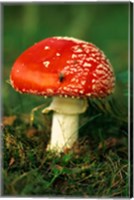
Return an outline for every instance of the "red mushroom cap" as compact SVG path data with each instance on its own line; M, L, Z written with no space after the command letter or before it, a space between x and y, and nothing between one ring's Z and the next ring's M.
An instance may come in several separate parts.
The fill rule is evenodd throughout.
M43 40L37 43L22 53L15 62L11 71L10 77L11 85L18 91L23 93L27 93L39 95L53 96L58 95L78 97L78 96L83 97L89 96L98 97L104 97L110 94L114 91L115 79L112 67L108 60L106 58L102 51L101 51L94 45L90 43L72 38L64 37L52 37Z

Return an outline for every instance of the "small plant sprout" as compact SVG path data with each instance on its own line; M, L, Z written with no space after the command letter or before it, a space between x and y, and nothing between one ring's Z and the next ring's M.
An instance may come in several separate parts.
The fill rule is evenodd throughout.
M49 97L53 97L52 102L49 106L42 111L43 114L52 111L53 113L52 125L50 142L47 149L58 152L64 152L65 149L71 148L78 138L79 116L80 114L85 112L88 106L87 99L92 97L97 98L103 98L113 93L115 85L115 79L112 67L103 52L99 50L96 46L91 43L76 39L67 37L52 37L42 40L34 45L21 54L15 62L11 71L10 78L11 84L16 91L23 93L27 93L37 95L41 95Z

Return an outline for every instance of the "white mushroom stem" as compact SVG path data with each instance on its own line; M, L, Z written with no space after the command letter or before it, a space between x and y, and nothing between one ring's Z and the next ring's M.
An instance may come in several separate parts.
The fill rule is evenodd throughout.
M50 143L48 147L48 150L50 150L58 152L62 152L67 148L71 148L78 138L79 120L79 114L80 114L86 111L88 103L87 105L87 99L76 99L60 97L54 97L52 102L49 107L45 108L42 112L43 113L47 113L51 111L53 111L52 127L51 134Z

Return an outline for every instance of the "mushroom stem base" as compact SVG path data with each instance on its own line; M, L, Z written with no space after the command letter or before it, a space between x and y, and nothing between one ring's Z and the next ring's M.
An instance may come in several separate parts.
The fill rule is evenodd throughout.
M84 112L86 111L88 105L86 99L73 99L69 97L68 98L60 97L54 97L52 102L51 103L47 108L43 109L42 113L45 114L51 111L53 111L52 127L50 143L47 149L50 150L57 152L64 152L64 150L72 147L75 141L76 142L78 138L78 131L79 115Z
M67 147L67 149L72 147L75 141L76 142L78 138L78 131L79 115L77 114L72 115L68 114L62 114L55 112L53 114L52 129L50 143L48 147L48 150L52 150L58 152L63 152Z

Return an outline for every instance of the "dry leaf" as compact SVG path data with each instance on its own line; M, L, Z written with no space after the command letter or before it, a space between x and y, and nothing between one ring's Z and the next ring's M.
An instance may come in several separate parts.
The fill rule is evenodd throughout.
M29 139L30 138L37 135L39 132L36 130L38 129L36 129L32 127L28 129L26 133L26 135Z
M11 157L10 161L9 162L9 167L13 165L15 161L14 157Z
M3 120L2 121L4 126L8 126L6 125L12 126L15 120L16 120L16 116L8 116L6 117L7 116L3 117Z
M98 148L99 150L103 148L103 147L108 148L110 148L116 146L118 142L117 138L113 138L111 137L107 139L100 143L99 144Z

